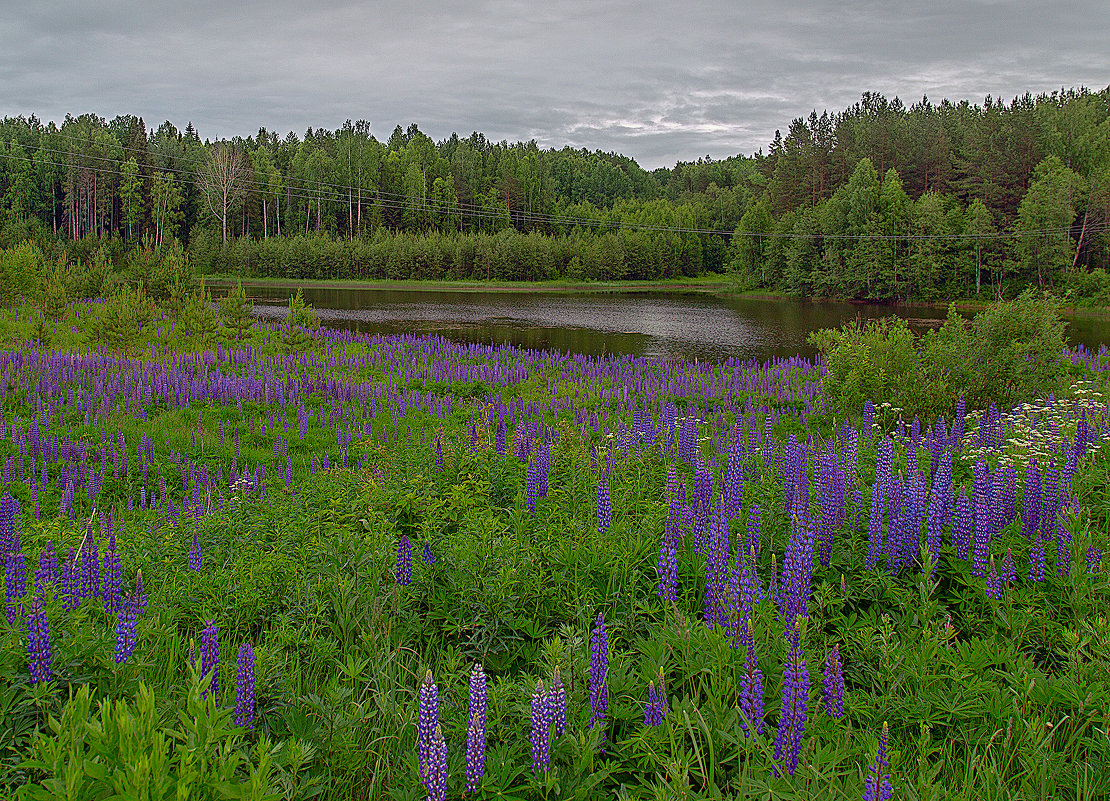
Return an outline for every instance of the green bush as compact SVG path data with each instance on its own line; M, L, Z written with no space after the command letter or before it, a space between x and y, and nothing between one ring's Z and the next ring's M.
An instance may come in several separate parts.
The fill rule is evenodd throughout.
M254 320L251 305L247 299L240 281L225 297L221 298L218 304L218 311L221 324L226 328L229 335L233 335L236 340L240 341L253 324Z
M51 717L49 734L40 734L33 743L31 759L26 764L36 782L20 789L20 799L167 798L222 798L261 801L278 797L268 791L272 780L272 757L269 741L263 736L253 750L247 742L244 729L233 724L233 709L217 705L214 699L201 700L199 682L194 679L185 710L170 724L161 719L153 692L141 683L134 700L101 699L95 707L87 684L76 691L57 718Z
M826 370L821 382L829 401L845 415L859 415L868 399L877 404L888 403L894 416L927 418L936 415L936 410L944 404L951 390L944 381L928 374L919 353L917 340L904 319L889 317L862 323L853 321L838 329L825 329L811 334L808 340L820 350L825 360Z
M952 307L944 325L924 339L924 359L929 370L936 373L966 397L969 408L985 408L994 403L1000 408L1009 408L1058 389L1066 368L1063 352L1065 347L1064 326L1056 303L1051 297L1038 297L1029 289L1013 300L995 303L966 324Z
M297 352L307 349L311 344L315 332L320 325L315 309L304 301L302 290L298 289L296 295L290 299L289 309L283 330L283 339L286 350L292 352Z
M868 400L907 419L917 416L927 421L952 411L960 394L964 395L969 409L985 408L992 404L1005 409L1058 389L1065 370L1063 324L1056 303L1050 298L1037 298L1028 290L1014 300L995 303L968 322L951 307L944 326L921 337L915 336L904 320L894 317L866 322L853 321L838 329L825 329L810 335L809 341L821 351L827 367L821 383L829 401L843 414L858 415Z
M0 303L11 303L20 298L25 297L38 285L43 266L43 256L34 244L28 241L24 241L0 252Z
M120 351L135 352L142 330L150 326L157 312L156 306L141 287L127 287L111 295L94 313L91 325L91 334L95 342L105 344L111 349Z
M219 318L210 294L203 283L199 290L186 294L182 300L179 315L180 321L186 336L195 341L202 347L206 346L214 340L219 330Z

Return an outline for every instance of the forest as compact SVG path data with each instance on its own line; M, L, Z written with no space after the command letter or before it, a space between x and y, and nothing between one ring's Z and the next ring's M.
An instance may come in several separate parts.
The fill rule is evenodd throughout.
M718 160L708 157L648 171L623 154L488 140L481 132L435 142L414 123L378 140L365 120L283 136L264 128L246 138L205 140L190 122L182 131L167 120L151 133L140 117L67 116L61 124L20 116L0 120L0 248L31 239L40 251L66 263L93 264L97 258L118 266L139 249L182 243L195 273L257 277L373 279L642 280L729 272L740 289L878 301L1010 297L1030 284L1100 306L1110 301L1110 87L1097 91L1081 88L1004 100L905 103L869 92L850 108L796 119L762 151Z

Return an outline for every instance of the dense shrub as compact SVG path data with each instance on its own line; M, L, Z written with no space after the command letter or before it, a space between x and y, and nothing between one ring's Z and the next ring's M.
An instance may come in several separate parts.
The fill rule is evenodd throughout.
M928 369L939 374L949 385L966 395L970 408L985 408L993 403L1002 408L1008 408L1057 389L1064 370L1064 325L1055 301L1047 297L1036 297L1030 289L1014 300L995 303L974 317L967 325L952 308L943 327L924 338L924 358Z
M0 252L0 303L10 303L29 295L38 282L43 263L42 252L30 241L23 241L16 245Z
M889 403L893 414L910 418L935 416L937 409L945 405L951 389L942 379L928 374L919 352L917 339L904 320L896 316L863 322L853 321L838 329L825 329L810 335L809 341L821 351L827 369L821 381L828 400L845 415L859 415L867 401Z
M141 286L124 288L111 296L93 312L91 334L95 343L104 344L114 350L133 351L143 329L152 323L157 313L156 306Z
M915 336L904 320L892 317L861 324L856 320L838 329L827 329L813 333L808 340L821 351L827 368L821 383L830 402L844 414L858 414L868 401L889 403L895 413L909 419L915 416L927 420L952 411L959 396L964 394L969 408L1009 408L1057 389L1065 371L1063 323L1054 300L1035 296L1030 289L1014 300L995 303L968 322L951 307L944 326L921 337Z

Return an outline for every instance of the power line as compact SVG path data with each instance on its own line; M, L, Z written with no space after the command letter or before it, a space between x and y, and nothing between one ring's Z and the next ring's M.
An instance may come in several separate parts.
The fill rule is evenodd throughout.
M653 225L616 220L601 220L521 211L495 210L471 204L448 204L424 197L377 191L366 201L368 205L389 209L413 209L479 219L504 220L506 215L516 215L526 220L571 227L717 236L802 240L895 241L985 241L1070 233L1072 225L1021 231L998 231L980 234L855 234L776 232L755 232L675 226ZM295 189L288 186L282 194L271 190L268 183L245 178L242 182L250 187L264 187L253 191L273 197L300 200L310 203L330 202L341 203L348 201L351 193L365 191L358 187L317 181L307 181L308 187ZM0 153L5 159L119 176L118 162L110 157L82 154L82 158L107 163L111 167L98 167L17 156L9 153ZM201 187L202 181L185 177L185 170L170 168L158 171L177 183ZM38 151L73 157L72 152L41 146ZM1103 222L1087 228L1089 233L1100 233L1110 227L1110 223ZM303 190L313 186L321 187L315 194L306 194ZM348 196L338 193L337 189L347 190ZM330 191L325 195L322 191L326 186Z

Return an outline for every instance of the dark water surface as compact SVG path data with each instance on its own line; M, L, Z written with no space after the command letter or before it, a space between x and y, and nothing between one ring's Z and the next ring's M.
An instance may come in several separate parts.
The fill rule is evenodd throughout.
M551 349L595 355L615 353L649 357L672 356L717 361L732 357L758 360L815 353L805 340L811 331L840 325L852 319L901 315L918 331L940 324L946 313L944 309L924 306L893 307L835 302L817 302L726 297L705 293L579 293L500 291L365 289L311 287L303 289L305 300L316 308L323 324L377 334L438 334L455 341L493 344L508 343L528 348ZM1110 341L1110 319L1087 317L1069 321L1068 338L1094 348ZM263 317L283 317L291 289L278 286L250 286L246 292L257 302L256 311Z

